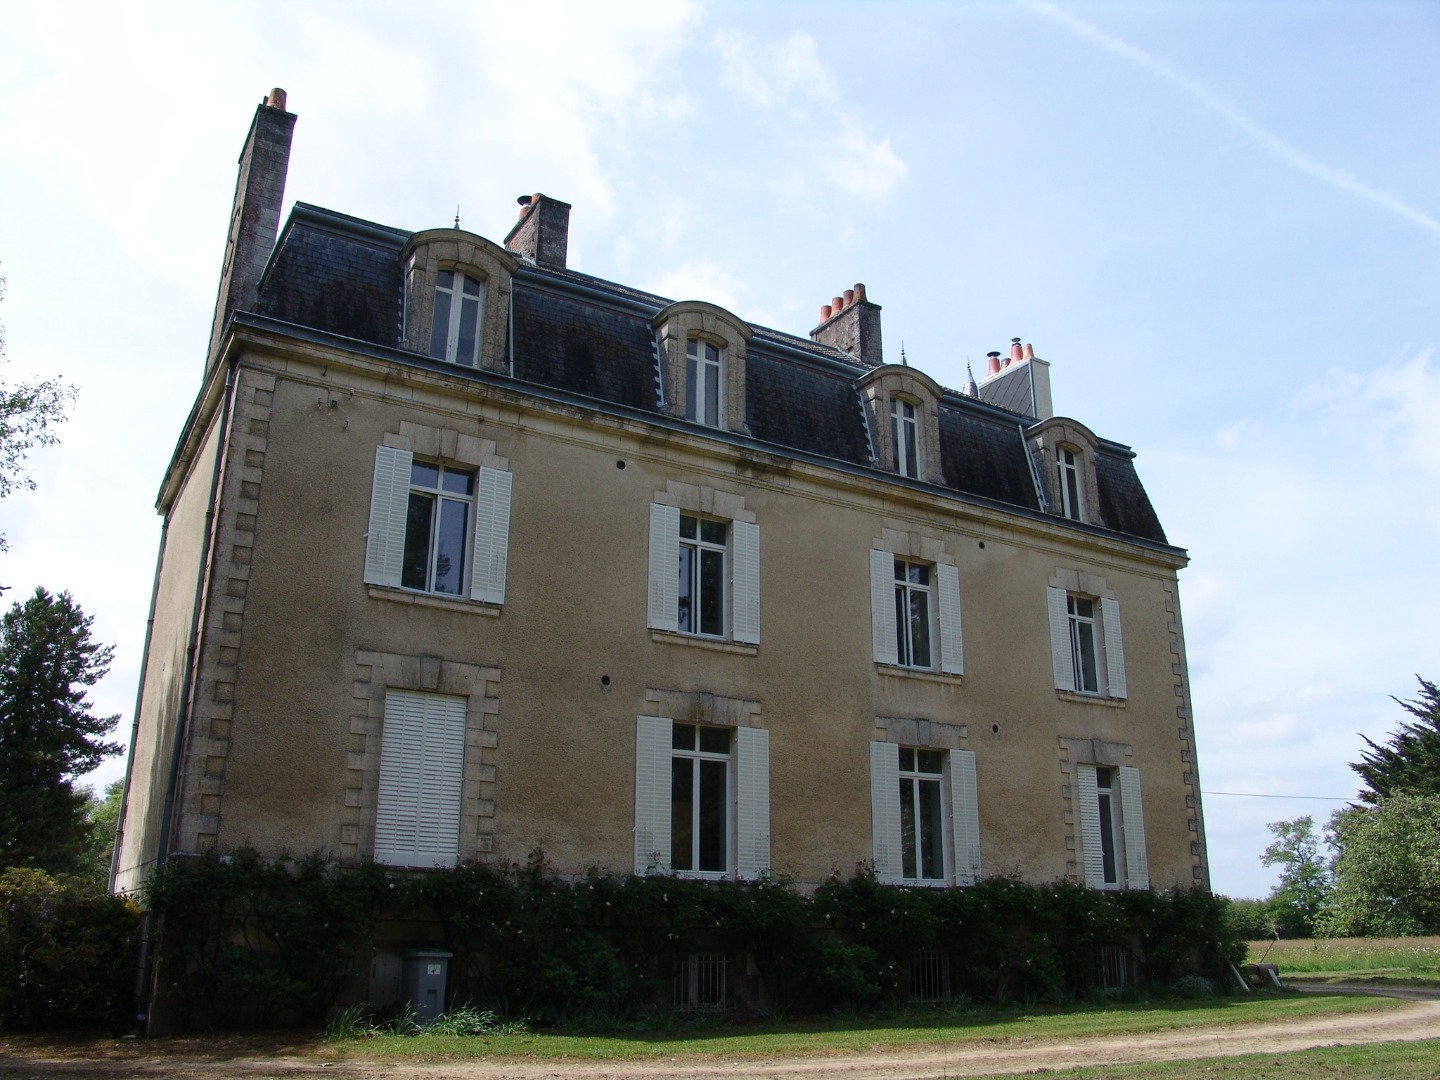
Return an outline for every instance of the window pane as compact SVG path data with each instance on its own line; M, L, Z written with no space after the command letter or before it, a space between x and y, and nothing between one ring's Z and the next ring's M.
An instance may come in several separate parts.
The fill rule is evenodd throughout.
M450 326L451 294L437 290L435 296L435 304L432 325L432 334L430 346L430 356L446 360Z
M703 421L707 426L718 427L719 365L710 362L705 368L705 407Z
M722 606L723 602L723 553L712 550L701 550L700 555L699 594L699 633L719 636L723 632Z
M699 810L699 869L705 871L724 871L727 867L725 835L727 814L727 778L728 763L724 761L702 760L699 764L700 777Z
M467 472L457 471L446 469L441 477L443 490L449 492L468 496L472 493L473 475Z
M899 768L903 771L915 771L915 757L916 751L912 748L901 748L899 752Z
M679 530L679 535L683 538L694 539L697 535L698 523L696 518L688 516L681 516Z
M902 875L907 878L915 878L917 874L916 835L915 782L908 778L902 778L899 783L900 789L901 832L902 836Z
M445 499L441 501L439 530L433 591L460 596L464 592L466 534L467 528L468 504L455 500Z
M462 277L462 291L465 296L478 297L480 293L480 286L479 281L467 275Z
M919 585L928 586L930 574L930 568L926 565L911 563L907 565L907 575L909 582Z
M942 774L943 752L935 750L916 750L917 763L916 771L934 774Z
M693 864L694 820L694 759L676 757L672 761L671 818L672 838L671 867L675 870L691 870L695 868Z
M928 599L927 593L912 590L909 595L910 603L909 616L913 666L926 667L931 666L929 635Z
M403 587L422 590L427 589L428 583L432 520L434 499L428 495L412 491L409 496L405 542L403 556L401 582Z
M438 288L449 290L453 289L454 279L454 271L446 270L437 271L436 282ZM447 304L449 298L447 296Z
M474 366L475 353L478 329L480 305L476 298L464 297L461 305L457 347L454 359L457 364L468 366Z
M1075 624L1077 643L1077 689L1086 692L1098 692L1097 667L1093 623L1082 622Z
M1103 880L1108 884L1118 884L1115 848L1115 836L1112 815L1112 797L1107 791L1098 794L1098 803L1101 853L1103 866Z
M711 520L704 520L699 523L700 531L700 538L703 542L721 545L726 544L727 527L725 522Z
M685 415L688 420L698 420L698 407L697 403L699 390L698 367L697 361L693 353L687 358L686 393L686 402Z
M901 586L897 586L895 590L895 619L897 638L897 660L900 665L908 666L912 664L912 659L907 611L907 600L908 590Z
M929 879L939 879L944 877L942 797L939 781L918 781L919 808L921 877Z
M699 731L699 747L702 752L728 754L730 750L730 730L725 728L701 727Z
M694 560L695 548L682 544L679 549L677 626L680 631L692 633L696 630L693 592L694 588Z
M410 482L412 486L434 489L438 487L439 467L419 462L413 462Z
M672 743L672 749L695 750L695 743L696 729L694 725L683 725L677 724L673 726Z

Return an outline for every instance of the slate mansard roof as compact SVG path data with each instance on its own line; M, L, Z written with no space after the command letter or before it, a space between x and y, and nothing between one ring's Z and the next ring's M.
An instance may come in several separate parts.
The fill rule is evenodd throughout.
M515 381L592 399L595 407L618 406L675 422L661 411L653 317L671 301L567 269L549 269L523 263L512 278L513 317L509 322ZM401 252L412 234L298 202L294 207L262 279L256 313L268 319L386 349L401 348L404 291ZM746 352L746 423L751 439L780 455L789 452L865 470L874 467L857 380L871 369L840 350L766 328L754 327ZM1036 514L1041 510L1023 433L1037 419L949 390L938 407L943 490ZM1133 465L1133 452L1120 444L1101 439L1095 460L1101 517L1107 530L1152 544L1170 546ZM883 473L896 483L916 483Z

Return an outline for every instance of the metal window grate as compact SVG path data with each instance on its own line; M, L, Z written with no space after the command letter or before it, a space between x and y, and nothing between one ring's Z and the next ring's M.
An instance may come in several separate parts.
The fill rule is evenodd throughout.
M944 953L931 950L921 950L912 955L910 963L909 998L916 1002L942 1002L950 999L948 962Z
M720 953L697 953L684 958L676 975L674 1003L676 1009L686 1011L711 1011L724 1009L726 1002L726 956Z
M1100 986L1105 990L1120 990L1127 984L1127 967L1125 951L1117 947L1101 947L1098 954L1098 975Z

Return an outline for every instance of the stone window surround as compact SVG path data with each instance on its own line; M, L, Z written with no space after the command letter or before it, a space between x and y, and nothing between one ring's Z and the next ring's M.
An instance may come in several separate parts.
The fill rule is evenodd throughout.
M1075 769L1077 765L1091 765L1112 768L1132 764L1133 745L1117 743L1097 738L1077 738L1060 736L1058 740L1059 766L1062 777L1061 796L1065 803L1064 820L1066 828L1065 845L1067 853L1066 878L1073 881L1084 882L1084 869L1075 857L1079 849L1078 829L1079 824L1075 785Z
M359 650L355 654L354 709L349 720L348 768L338 846L344 863L355 864L373 854L386 693L391 689L444 694L468 699L457 862L463 864L493 851L493 829L489 827L495 815L496 766L489 759L498 745L499 668L449 661L439 658Z
M433 229L413 234L400 254L405 278L402 348L428 356L434 307L436 273L441 270L452 270L478 279L486 286L477 364L479 369L502 373L509 371L506 347L512 276L517 266L514 256L482 237L459 229Z
M663 491L655 491L651 503L675 507L684 513L730 522L756 523L756 513L746 509L743 495L710 487L668 480ZM758 655L758 646L735 641L729 637L734 627L734 601L732 579L734 570L733 531L729 531L727 539L724 610L727 636L723 638L710 638L664 630L651 629L651 641L699 647L749 656Z
M1057 567L1055 573L1047 581L1048 586L1060 589L1069 594L1101 599L1118 600L1118 596L1103 576L1072 568ZM1057 689L1056 694L1061 700L1091 705L1100 705L1115 708L1125 708L1126 698L1111 697L1108 691L1101 693L1090 693ZM1097 636L1097 662L1103 671L1106 656L1102 620L1096 627L1101 631ZM1108 764L1096 760L1093 764Z
M1085 524L1103 525L1098 511L1099 501L1095 462L1099 441L1091 431L1079 422L1063 417L1055 417L1034 425L1026 430L1025 435L1039 479L1045 512L1064 518L1064 503L1059 484L1059 451L1066 448L1074 453L1079 474L1081 507Z
M721 350L721 404L720 429L748 435L746 404L746 352L753 332L748 324L719 306L699 301L680 301L667 306L652 318L660 362L663 391L662 410L669 415L685 420L687 353L688 340L696 338L710 342Z
M919 481L938 484L944 483L941 462L938 414L943 390L933 379L916 369L900 365L885 365L866 373L856 383L871 433L876 467L892 473L896 472L896 454L891 431L891 401L897 398L915 405L919 446Z
M955 558L947 549L945 540L937 536L883 527L880 536L871 540L870 549L885 552L910 561L941 565L958 566ZM933 669L927 669L877 663L877 670L884 675L963 685L963 675L946 673L940 670L940 651L942 643L939 627L939 599L936 593L938 582L932 588L931 594L933 602L931 606Z

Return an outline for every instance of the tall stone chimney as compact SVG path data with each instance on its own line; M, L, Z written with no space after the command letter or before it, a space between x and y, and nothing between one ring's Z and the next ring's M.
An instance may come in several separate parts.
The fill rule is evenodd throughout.
M571 204L537 193L519 197L520 210L519 219L505 239L505 248L542 267L552 269L565 269L568 245L568 223Z
M820 323L809 334L816 342L837 348L869 367L878 367L884 364L881 334L880 306L868 301L864 285L859 283L820 308Z
M286 111L286 91L275 87L259 105L239 159L238 176L205 370L217 362L220 343L230 318L235 311L254 309L259 282L276 241L296 115Z

